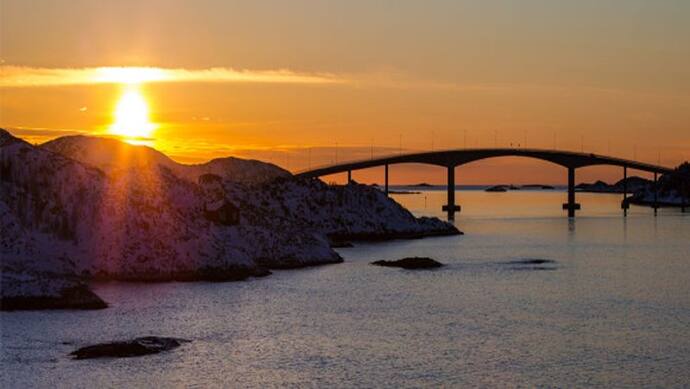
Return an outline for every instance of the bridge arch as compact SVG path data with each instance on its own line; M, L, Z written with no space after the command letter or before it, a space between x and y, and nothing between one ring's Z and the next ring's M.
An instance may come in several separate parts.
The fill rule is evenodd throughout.
M622 167L626 178L628 168L654 173L655 183L659 174L675 174L674 169L620 158L588 153L557 150L535 149L496 148L492 149L471 149L449 150L403 154L347 162L310 169L296 174L299 177L317 177L344 172L348 172L348 182L351 178L351 171L379 166L385 166L385 190L388 194L388 166L393 164L416 163L440 166L447 169L447 181L448 203L443 207L448 213L449 219L453 219L455 213L461 209L455 203L455 167L486 159L501 157L524 157L546 161L566 168L568 173L568 201L563 205L563 209L568 210L568 217L574 217L576 210L580 209L580 205L575 202L575 169L583 167L601 165L610 165ZM626 189L623 196L628 195ZM623 205L625 210L626 201Z

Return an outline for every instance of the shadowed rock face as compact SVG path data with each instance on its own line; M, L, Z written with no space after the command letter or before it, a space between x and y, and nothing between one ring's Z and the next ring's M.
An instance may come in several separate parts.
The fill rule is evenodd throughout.
M107 358L119 358L140 356L159 353L164 351L168 351L178 347L185 342L189 342L188 340L164 337L158 337L150 336L137 338L129 341L121 341L94 345L81 348L69 353L76 359Z
M80 309L85 310L102 309L107 308L108 304L90 290L86 285L78 285L65 288L57 295L28 295L2 296L0 299L0 310L4 311L23 310L65 309Z
M397 267L405 269L422 269L437 268L443 266L443 264L434 260L430 258L424 257L410 257L392 261L381 260L370 263L373 265L388 267Z

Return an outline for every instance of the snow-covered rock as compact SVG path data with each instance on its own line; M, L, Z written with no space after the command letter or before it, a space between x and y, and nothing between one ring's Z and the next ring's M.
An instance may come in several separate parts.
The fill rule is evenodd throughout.
M453 225L435 218L416 217L377 188L352 182L346 186L328 185L319 180L291 178L274 180L264 184L251 196L236 196L243 201L240 207L260 211L251 215L259 219L263 218L270 219L274 225L295 225L322 233L335 242L351 240L381 240L401 238L414 238L438 235L451 235L460 233ZM226 183L228 191L238 190L234 184Z
M60 137L42 144L40 148L72 159L98 168L107 173L114 171L132 168L139 169L157 165L173 168L178 164L162 153L150 147L131 145L113 138L77 135Z
M231 157L213 159L205 163L196 165L186 165L178 164L178 171L183 175L193 180L204 174L213 174L219 176L225 181L229 181L248 185L259 184L270 181L277 178L286 178L292 176L289 172L275 165L255 160L248 160Z
M190 165L177 163L162 153L150 147L141 145L132 145L113 138L85 136L79 135L61 137L42 144L41 148L70 158L98 168L107 173L131 169L147 169L157 166L163 166L171 170L179 177L195 182L204 174L213 174L219 176L224 180L249 184L257 184L280 177L289 177L291 173L272 164L253 160L247 160L230 157L214 159L205 163Z
M287 171L263 162L224 158L198 165L182 165L151 148L129 145L113 139L80 136L61 138L36 147L0 129L0 215L2 219L0 245L2 272L2 296L15 296L21 289L19 280L26 279L42 286L31 289L49 291L54 295L75 278L158 281L179 280L234 280L270 274L268 269L288 268L340 262L342 258L330 247L333 239L383 239L459 233L453 226L437 219L417 218L375 188L355 184L339 187L329 186L318 180L303 180L292 177Z
M79 136L61 137L46 143L42 147L107 171L113 171L114 167L120 170L138 166L138 172L156 165L163 166L182 179L201 185L205 194L205 209L210 212L214 209L236 207L241 210L243 224L270 226L275 229L279 225L289 230L298 224L300 228L324 234L332 240L374 240L456 234L460 232L452 225L435 218L416 218L407 210L375 188L354 183L346 186L330 186L317 179L299 179L275 165L254 160L245 160L231 157L215 159L204 164L188 165L176 163L158 151L144 146L132 146L113 139ZM110 144L118 141L117 152L102 151L101 143ZM132 155L138 162L122 162L122 157ZM98 153L90 152L92 148L98 149ZM127 151L128 147L137 151Z

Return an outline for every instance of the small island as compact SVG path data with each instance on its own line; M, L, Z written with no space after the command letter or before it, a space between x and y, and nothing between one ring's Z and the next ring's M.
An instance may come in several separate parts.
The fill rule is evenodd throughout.
M381 260L372 262L371 264L376 266L391 267L396 267L406 269L425 269L438 268L444 266L443 264L433 259L426 257L407 257L398 260L394 260L390 261L386 260Z
M125 341L118 341L98 344L80 348L70 353L75 359L112 358L124 358L141 356L159 353L177 348L190 340L166 337L147 336Z
M508 188L504 185L496 185L485 189L485 192L507 192L508 190Z
M554 186L542 184L528 184L520 186L523 189L531 189L550 190L554 190L555 188Z

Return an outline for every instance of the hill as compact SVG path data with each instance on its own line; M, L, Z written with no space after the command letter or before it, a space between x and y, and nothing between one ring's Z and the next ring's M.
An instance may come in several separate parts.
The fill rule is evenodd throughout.
M68 136L36 147L0 129L0 210L3 234L0 243L3 280L12 280L1 290L4 299L51 290L54 296L56 279L66 288L74 283L97 279L147 281L236 280L269 274L269 269L298 267L340 262L341 258L330 246L332 239L372 238L383 239L459 233L453 226L437 219L417 218L376 189L360 185L330 187L317 180L297 179L274 165L232 158L219 159L200 165L180 165L155 149L130 145L111 139ZM36 286L26 291L19 279L33 279Z

